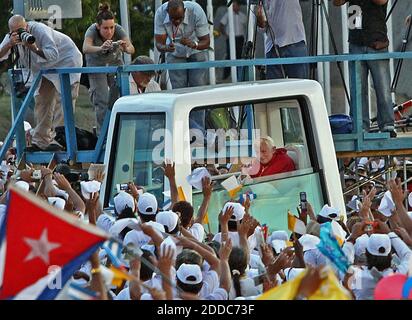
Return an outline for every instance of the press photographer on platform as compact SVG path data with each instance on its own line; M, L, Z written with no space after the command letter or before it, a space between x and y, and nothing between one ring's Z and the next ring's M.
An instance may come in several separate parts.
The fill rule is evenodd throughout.
M12 54L14 54L19 67L23 67L29 70L31 76L35 78L41 69L50 69L64 67L82 67L82 56L75 44L69 37L57 31L42 23L31 21L27 23L21 15L13 15L9 21L9 27L10 33L5 36L3 41L0 45L0 61L6 60ZM35 106L34 113L36 125L32 139L32 144L31 151L45 150L48 151L58 151L62 147L54 140L55 134L54 129L55 127L64 125L64 118L61 106L61 90L59 76L58 74L48 74L42 76L41 82L35 94ZM72 91L73 107L78 94L80 78L80 74L70 74L70 82ZM28 78L23 80L27 82Z

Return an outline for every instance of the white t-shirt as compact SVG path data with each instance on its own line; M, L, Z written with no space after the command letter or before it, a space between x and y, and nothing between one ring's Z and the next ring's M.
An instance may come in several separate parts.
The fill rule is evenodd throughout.
M243 12L239 11L238 13L233 12L234 28L235 37L236 36L244 36L247 22L247 17ZM227 35L229 34L228 13L226 12L224 16L222 18L220 22L221 24L225 26L225 31Z
M203 299L204 299L218 289L220 285L220 282L218 274L213 270L208 270L210 271L202 272L203 280L203 285L201 291L199 292L199 296Z
M105 231L108 233L109 233L110 228L114 225L115 221L114 218L109 217L107 214L101 214L98 218L96 222L96 226Z
M254 296L262 294L263 290L263 285L255 286L254 280L248 277L246 277L240 279L241 295L243 297L247 297ZM229 300L232 300L236 298L236 292L234 286L232 281L232 284L231 289L229 295Z

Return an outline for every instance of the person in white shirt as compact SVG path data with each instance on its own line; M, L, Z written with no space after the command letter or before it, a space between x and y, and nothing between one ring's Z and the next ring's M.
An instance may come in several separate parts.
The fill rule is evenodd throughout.
M6 60L13 52L19 55L18 63L30 71L30 76L36 77L41 69L50 69L66 67L82 67L83 62L82 55L72 40L66 35L57 31L42 23L32 21L28 22L21 15L15 15L10 18L9 23L10 33L6 35L3 41L0 45L0 61ZM63 147L54 140L56 134L53 128L64 125L64 117L61 106L61 88L59 74L46 74L42 76L41 82L35 94L35 104L34 113L36 124L32 138L32 146L27 150L32 151L59 151ZM71 90L73 109L78 95L80 79L80 74L73 74L70 77ZM20 35L22 31L32 35L34 42L22 41Z

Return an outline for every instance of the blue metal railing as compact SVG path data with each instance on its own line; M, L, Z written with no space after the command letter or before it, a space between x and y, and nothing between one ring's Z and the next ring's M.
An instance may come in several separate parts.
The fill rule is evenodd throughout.
M388 53L353 55L346 54L342 55L329 55L309 57L289 58L257 59L251 60L217 61L170 64L142 65L131 65L116 67L61 68L42 70L35 78L29 91L21 105L12 90L12 100L14 120L11 128L0 151L0 159L2 159L16 136L16 145L19 158L23 155L25 144L25 139L23 127L24 117L33 100L34 95L43 74L59 74L61 83L62 106L64 114L67 151L56 153L57 160L71 160L75 162L98 162L102 160L104 143L106 139L110 117L110 109L106 115L95 150L81 151L77 150L77 145L69 75L73 73L116 73L121 96L129 95L129 73L135 71L155 71L205 68L244 67L251 69L258 65L269 65L315 63L328 63L348 61L351 75L350 87L354 125L353 133L334 136L336 151L354 151L392 149L412 149L412 138L389 139L389 133L365 133L362 129L362 113L360 69L361 61L387 59L412 59L412 52L395 52ZM27 161L38 163L45 163L50 161L54 154L49 152L26 153Z

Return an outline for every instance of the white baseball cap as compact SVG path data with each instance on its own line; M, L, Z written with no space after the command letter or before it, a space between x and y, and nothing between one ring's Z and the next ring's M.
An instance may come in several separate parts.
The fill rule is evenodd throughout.
M200 167L195 169L194 169L191 175L187 176L187 182L192 186L197 189L202 190L202 180L204 177L208 177L211 178L211 176L208 170L204 167Z
M369 239L369 237L367 234L363 234L363 235L357 238L355 244L354 243L355 256L361 257L360 256L365 253Z
M168 211L163 211L159 212L156 216L156 222L157 222L163 225L167 233L169 233L175 229L177 225L179 220L179 216L174 212L170 210Z
M286 245L286 241L277 239L271 241L272 248L275 250L276 254L278 254L287 247Z
M48 203L53 206L58 208L62 210L64 210L66 203L66 201L61 198L57 197L49 197L48 199Z
M18 180L15 184L17 188L18 187L20 189L27 191L29 191L30 185L25 181L21 181L23 180L19 181Z
M101 183L98 181L92 180L94 181L83 181L80 183L81 189L81 191L83 198L87 200L90 199L90 195L93 193L98 192L100 191Z
M268 237L268 243L272 243L270 242L274 240L279 240L288 241L289 239L288 233L286 231L282 230L276 230L278 231L273 231L270 237Z
M313 235L307 234L303 235L299 238L300 245L301 244L303 246L303 250L304 252L308 250L316 249L318 244L320 243L320 238L317 237Z
M229 206L234 208L234 210L233 214L230 220L233 221L238 221L242 220L245 213L245 209L240 203L232 202L227 202L223 208L223 214Z
M202 278L202 272L200 267L196 264L187 264L183 263L179 268L176 273L178 279L183 283L188 284L192 284L192 285L201 283L203 279Z
M135 201L132 195L124 191L120 191L113 199L115 207L117 214L120 214L126 207L130 208L134 213L135 209Z
M339 209L337 209L326 204L323 207L319 213L318 215L323 217L335 220L339 220L339 213L340 213Z
M395 205L393 201L392 196L390 191L386 191L382 199L378 208L378 211L382 214L387 217L390 217L392 214L392 210L396 209L395 208Z
M139 213L149 215L154 215L157 213L158 205L156 197L152 194L147 192L140 196L139 197L139 198L137 206Z
M375 256L388 256L391 251L391 242L389 236L386 234L373 234L369 237L367 245L367 251L371 254Z

